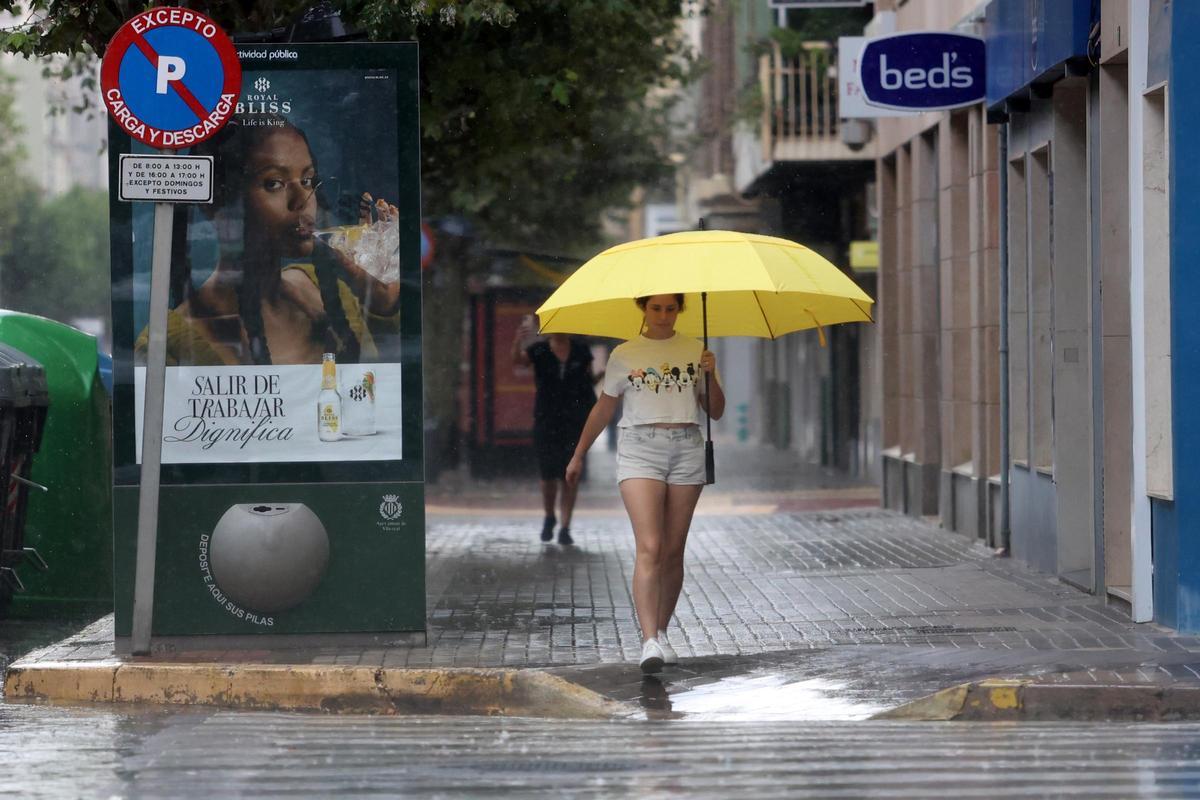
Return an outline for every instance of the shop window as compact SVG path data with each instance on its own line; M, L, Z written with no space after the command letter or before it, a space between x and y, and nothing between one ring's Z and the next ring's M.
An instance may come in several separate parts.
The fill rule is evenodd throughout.
M880 178L878 189L880 260L877 323L882 356L880 362L883 403L883 448L899 448L901 443L900 426L900 366L899 361L901 328L899 323L900 305L898 272L901 255L897 227L898 210L897 173L895 156L880 161Z
M976 365L972 361L970 227L971 223L969 111L959 111L949 117L943 148L939 252L941 276L939 298L941 306L941 392L943 443L942 463L945 468L970 465L972 450L971 400Z
M1013 463L1029 467L1029 330L1028 299L1028 210L1025 156L1022 154L1008 163L1008 199L1009 327L1008 332L1009 362L1010 450Z
M1029 282L1029 328L1030 420L1032 444L1032 467L1049 474L1053 468L1053 260L1053 208L1050 147L1046 145L1033 151L1029 160L1028 196L1029 200L1028 246Z
M1173 499L1173 469L1170 312L1170 253L1169 156L1167 89L1163 87L1144 95L1143 136L1143 202L1145 337L1145 413L1147 494L1164 499Z

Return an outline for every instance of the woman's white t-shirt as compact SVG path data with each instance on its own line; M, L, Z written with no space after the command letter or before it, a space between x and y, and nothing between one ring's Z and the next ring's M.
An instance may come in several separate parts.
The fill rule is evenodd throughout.
M702 344L696 340L676 334L669 339L655 340L642 336L624 343L613 350L605 369L604 392L612 397L623 398L620 427L659 423L699 423L697 397L704 392L704 379L700 364Z

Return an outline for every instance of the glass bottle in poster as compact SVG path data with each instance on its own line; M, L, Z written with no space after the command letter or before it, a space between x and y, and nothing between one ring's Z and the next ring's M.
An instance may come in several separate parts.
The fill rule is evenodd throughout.
M364 370L351 367L348 374L349 378L343 398L342 411L343 411L342 426L343 432L348 436L368 436L376 434L375 421L375 400L376 382L374 370Z
M336 359L334 353L324 353L322 363L322 382L317 406L318 416L317 420L319 437L321 441L337 441L340 436L342 405L341 397L337 387Z

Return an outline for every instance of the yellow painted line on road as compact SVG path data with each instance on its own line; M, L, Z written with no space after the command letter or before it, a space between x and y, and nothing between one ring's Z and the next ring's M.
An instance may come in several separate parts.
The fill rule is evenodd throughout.
M934 721L965 720L994 720L1018 718L1023 713L1022 690L1030 683L1030 679L1009 679L994 678L950 687L878 714L873 718Z
M821 511L837 511L842 501L878 500L878 487L852 487L835 489L801 489L782 491L708 489L702 494L696 510L696 515L768 515L777 513L781 503L796 501L819 503L820 507L804 510ZM478 516L540 518L544 513L532 495L522 505L511 505L526 495L519 491L488 496L474 496L467 503L443 491L426 500L426 514L433 516ZM625 511L615 488L611 495L596 494L580 497L574 513L575 517L598 517L623 516ZM861 509L862 505L848 504L846 509Z
M957 718L962 712L967 696L970 684L963 684L942 690L930 695L874 715L871 719L896 719L918 721L948 721Z
M490 507L468 506L442 505L426 505L426 516L461 516L542 518L545 513L542 509L527 507ZM610 509L582 509L577 507L573 512L573 517L596 517L625 516L624 508L618 505Z
M95 661L82 663L49 661L39 662L34 666L22 666L22 661L18 660L7 669L4 678L4 698L9 701L26 698L62 696L81 702L111 702L115 676L122 663L116 660Z
M804 489L778 490L755 489L731 490L726 493L739 498L769 498L776 501L789 500L838 500L842 499L861 500L877 500L880 496L880 491L878 487L869 486L834 489Z
M982 683L981 688L986 694L993 708L1003 711L1008 710L1015 710L1020 707L1019 690L1025 683L1021 681L1003 680L989 680Z
M543 518L544 510L525 507L508 507L483 508L472 506L426 505L426 516L516 517L523 518ZM731 503L718 505L707 504L702 500L695 512L696 516L758 515L771 514L777 510L778 504L767 504L740 505ZM623 517L627 514L622 506L617 505L609 509L576 509L572 517Z
M544 514L543 509L527 506L489 506L477 504L467 505L434 502L426 505L426 516L456 516L541 518ZM731 497L702 497L695 511L696 516L767 515L776 513L780 507L778 502L746 502L746 499ZM625 510L618 500L609 508L575 508L574 517L600 517L625 516ZM827 506L809 509L815 513L841 510L837 501L847 499L843 497L830 498ZM863 506L847 506L846 510L861 510ZM818 496L804 499L816 500L823 499Z

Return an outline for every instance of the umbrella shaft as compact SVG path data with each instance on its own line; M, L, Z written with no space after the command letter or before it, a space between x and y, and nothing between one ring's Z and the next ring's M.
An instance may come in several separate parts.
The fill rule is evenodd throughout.
M705 375L706 419L706 482L711 485L715 479L714 459L712 442L711 427L712 418L708 407L711 402L711 373L706 370ZM704 340L703 344L704 350L708 351L707 300L707 292L701 292L702 309L703 331Z

